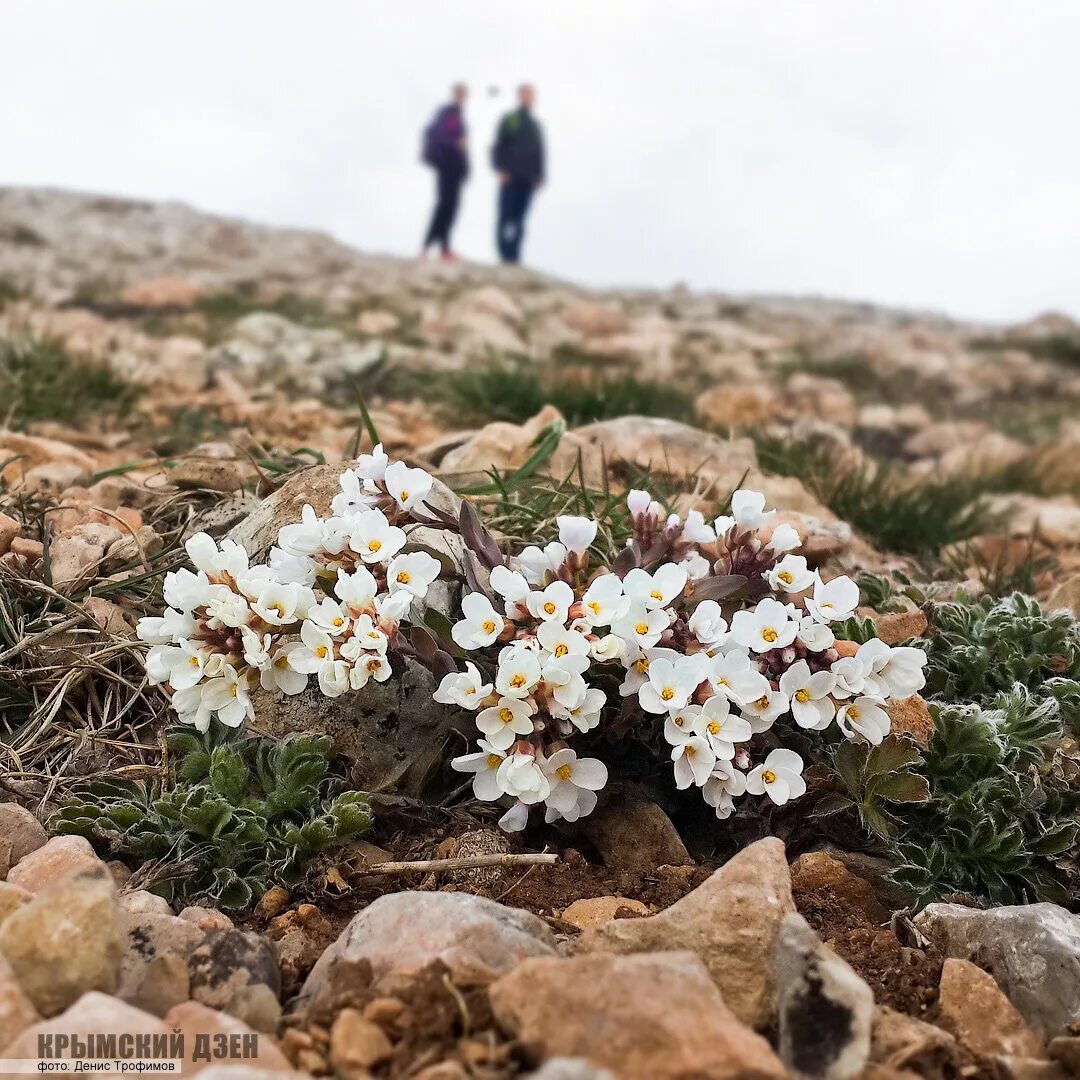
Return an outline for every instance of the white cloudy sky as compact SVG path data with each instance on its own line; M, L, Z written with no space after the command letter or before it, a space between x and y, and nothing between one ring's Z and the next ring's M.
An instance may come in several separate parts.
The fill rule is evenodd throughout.
M491 258L494 189L486 159L492 127L517 80L535 80L550 149L551 181L536 205L526 252L532 264L597 284L688 284L737 291L819 293L929 307L986 319L1016 319L1052 307L1080 314L1080 157L1076 113L1080 95L1080 4L1069 0L387 0L1 0L0 183L48 184L187 201L204 208L276 223L323 227L363 249L409 254L417 247L430 197L431 176L417 164L419 131L451 80L465 78L475 90L470 109L475 172L467 191L457 246L470 257Z

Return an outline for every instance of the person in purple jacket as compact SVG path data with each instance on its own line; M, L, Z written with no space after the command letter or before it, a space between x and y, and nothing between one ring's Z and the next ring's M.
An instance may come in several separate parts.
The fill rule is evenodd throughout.
M424 131L422 158L436 172L436 202L420 257L425 257L431 247L438 244L444 260L456 260L450 238L460 202L460 193L469 171L466 128L462 109L467 98L467 87L459 82L452 87L451 101L440 108Z

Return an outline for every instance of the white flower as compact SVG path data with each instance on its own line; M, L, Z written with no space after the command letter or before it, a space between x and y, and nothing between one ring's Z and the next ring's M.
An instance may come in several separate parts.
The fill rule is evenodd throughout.
M890 647L879 639L873 638L861 645L855 656L866 665L869 671L865 686L869 692L879 697L905 698L919 692L925 685L924 667L927 661L926 654L920 649L908 646Z
M649 649L656 645L664 632L670 626L670 619L667 612L662 609L647 610L642 604L631 605L629 610L612 624L612 632L623 638L630 645L634 645L644 649Z
M513 833L522 831L527 825L530 807L519 800L499 818L498 825L503 831Z
M350 627L350 620L348 615L339 603L330 597L325 597L322 601L311 606L308 612L307 621L329 634L336 636L346 633Z
M649 610L667 607L684 592L688 577L686 569L675 563L667 563L662 565L652 574L642 568L633 568L627 574L623 582L624 593L631 598L632 603L640 604Z
M292 583L310 586L314 584L317 576L318 566L311 557L304 555L296 555L285 552L282 548L276 546L271 549L268 559L268 567L276 580L282 583Z
M552 654L557 660L569 655L584 656L589 655L589 642L585 635L576 630L567 628L553 621L541 624L537 631L537 639L542 648Z
M866 687L866 679L869 672L868 662L858 656L842 657L833 662L830 669L835 678L836 682L832 693L837 697L845 698L860 695Z
M528 696L541 677L541 666L539 658L534 651L519 645L509 645L499 655L495 683L495 687L502 696L521 698Z
M210 683L202 683L195 686L176 691L172 698L172 705L176 712L180 721L192 725L201 732L207 732L213 715L212 710L206 701L205 692Z
M358 515L353 519L353 526L348 545L366 563L374 563L387 562L397 554L406 542L406 535L402 529L391 525L383 512L377 509L370 509Z
M733 797L743 794L746 789L746 777L729 761L719 760L702 789L702 797L707 804L714 807L717 818L723 820L731 816L734 810Z
M616 574L606 573L594 579L582 597L583 607L583 616L591 626L609 626L625 614L630 605L630 600L623 594L623 584Z
M798 549L801 545L802 541L800 536L796 529L787 523L780 523L774 529L769 545L775 553L780 554Z
M625 654L627 646L625 641L616 634L608 634L590 642L590 654L597 660L601 662L618 659Z
M270 634L260 634L254 631L249 627L245 626L240 628L243 647L243 659L250 667L260 670L269 667L271 662L270 651L273 639Z
M531 753L516 752L505 759L499 767L497 774L498 781L502 790L528 806L544 801L551 792L551 783L537 758Z
M632 516L636 517L647 513L653 502L651 494L645 490L637 489L631 489L627 497L627 506Z
M195 634L197 627L196 621L189 613L178 611L172 608L167 608L163 617L143 617L138 620L136 631L139 639L153 645L169 644L184 638L190 638Z
M656 714L676 713L685 708L698 685L707 678L708 662L700 653L692 656L682 656L674 662L664 659L659 659L650 663L648 671L648 681L643 684L639 692L639 702L645 711Z
M673 746L670 757L674 764L674 776L677 788L681 790L688 788L691 784L700 787L706 783L716 763L716 756L706 739L698 734L691 737Z
M800 619L797 639L808 651L817 653L832 647L835 642L835 635L827 624L819 623L811 616L805 616Z
M579 758L573 749L563 748L551 755L543 764L543 770L550 784L550 791L545 800L548 808L556 811L563 819L572 822L591 813L597 802L596 792L604 787L608 778L608 770L600 760L593 758Z
M770 752L764 763L757 766L746 775L745 788L747 793L758 795L766 793L775 805L782 805L791 799L799 797L805 793L806 787L802 774L804 764L802 759L796 752L779 747Z
M740 705L760 697L770 691L769 680L755 668L747 653L738 649L712 658L709 676L710 683L715 693L719 694Z
M366 484L355 470L350 469L341 474L339 481L341 491L331 500L331 511L335 516L342 517L353 515L372 506L376 497L371 487Z
M352 689L360 689L370 681L383 682L387 681L392 673L392 668L385 654L379 653L365 653L353 663L349 672L349 681Z
M565 625L570 605L574 602L573 588L564 581L559 580L553 582L543 590L530 592L526 599L526 605L530 613L536 618L542 621L555 621Z
M788 710L789 703L784 693L770 690L759 697L742 705L743 715L755 734L769 730L775 721Z
M178 610L182 613L189 613L197 608L205 606L211 595L212 586L204 572L193 573L184 567L178 571L167 573L164 580L163 593L165 603L170 607Z
M231 665L225 665L222 676L211 679L203 687L202 704L216 715L219 721L229 727L238 727L248 718L253 717L253 709L245 683Z
M686 520L683 526L681 539L687 543L706 544L714 542L716 538L716 531L705 522L703 515L699 510L690 510L687 514Z
M491 570L489 581L493 590L506 601L508 613L513 605L524 603L529 593L529 583L521 573L512 570L506 566L497 566Z
M389 640L385 632L380 629L369 615L365 614L357 618L353 627L353 639L342 649L343 655L350 659L358 659L358 654L346 654L346 648L353 648L385 654L389 645Z
M715 646L721 644L728 635L728 625L722 614L722 610L719 604L713 600L704 600L698 604L688 622L688 627L700 643L707 646Z
M593 729L599 725L602 710L607 702L606 694L601 690L594 688L588 688L581 700L575 707L568 709L553 706L552 711L554 715L567 721L580 731L585 732Z
M776 511L764 511L766 500L765 494L747 489L739 489L732 494L731 501L732 516L735 522L742 530L755 531L771 520Z
M341 569L337 570L337 580L334 591L339 601L354 613L372 610L378 590L376 579L366 567L358 565L352 573L348 573Z
M324 522L310 505L305 505L302 510L300 522L283 526L279 531L277 541L279 547L290 556L310 556L321 552L324 548L326 533Z
M709 575L711 568L710 562L696 551L691 549L680 559L678 565L684 569L690 579L696 581Z
M517 556L516 561L526 579L533 585L542 585L550 574L562 566L566 559L567 549L561 542L550 542L544 549L534 546L527 547Z
M506 758L506 754L481 738L478 743L481 751L457 757L451 760L451 767L456 771L474 773L472 788L475 797L483 801L494 801L500 798L504 791L498 780L498 770Z
M359 455L356 462L355 471L362 479L370 481L382 481L389 463L388 455L384 452L382 442L374 446L372 453Z
M890 730L891 722L883 702L878 699L862 695L850 703L841 706L836 717L838 727L850 740L860 735L873 745L881 743Z
M542 662L542 676L554 699L563 709L570 710L575 708L584 700L587 690L587 686L582 676L589 666L589 657L577 654L568 654L560 657L549 655Z
M779 679L779 690L789 701L793 718L800 727L813 730L822 730L828 727L835 715L835 708L829 696L835 686L836 676L830 671L811 672L806 660L800 660L791 666Z
M750 723L744 718L731 713L728 699L718 695L707 700L703 706L691 718L694 733L705 738L718 760L733 760L736 750L736 744L748 741L753 733Z
M471 661L466 663L466 672L449 672L441 681L433 696L434 701L444 704L454 704L473 710L477 710L491 691L493 686L489 683L484 683L477 667Z
M799 593L811 587L817 579L816 572L808 568L805 557L787 553L773 568L765 572L764 576L774 591L790 593Z
M291 654L305 647L302 642L289 642L279 648L272 656L270 665L260 670L260 686L268 692L279 691L289 696L301 693L306 687L309 675L297 671L290 663Z
M532 718L533 708L531 704L514 698L501 697L496 705L482 710L476 716L477 727L486 737L489 744L496 749L505 751L516 742L518 737L532 734L534 727Z
M414 598L412 593L402 590L390 595L384 595L376 597L376 612L383 624L397 624L408 615Z
M432 488L432 478L424 469L408 467L404 462L395 461L384 468L383 482L388 492L395 500L401 509L408 511L423 503Z
M563 515L556 518L559 529L559 540L568 551L578 555L584 554L593 543L597 534L598 524L595 520L577 516Z
M251 603L252 611L266 624L278 626L293 622L305 617L308 610L314 603L314 595L310 589L297 584L283 583L271 580L264 583Z
M805 600L806 610L820 622L842 621L850 617L859 603L860 596L857 584L848 576L841 576L826 582L820 580L815 584L813 595Z
M737 611L733 616L731 626L731 636L733 640L755 652L761 653L786 648L794 641L799 625L792 620L787 606L770 597L760 600L755 609Z
M200 649L196 643L183 639L178 646L160 646L152 650L153 660L148 653L147 662L147 670L152 673L151 679L152 683L168 682L176 691L191 687L203 679L205 666L211 654L205 649ZM164 674L164 678L156 677Z
M454 642L463 649L470 651L486 647L496 640L504 628L504 617L494 609L489 599L481 593L470 593L462 598L461 606L464 619L451 626L451 636Z
M208 625L216 630L223 627L238 628L247 624L252 619L252 612L246 598L225 585L212 585L206 607Z
M301 625L301 647L289 652L289 665L296 671L306 675L317 673L321 667L335 659L335 644L333 638L321 627L313 621L307 620Z
M431 585L437 578L441 570L440 562L426 552L420 551L396 556L390 563L387 570L387 582L391 594L403 591L407 592L420 599L425 597Z
M335 659L322 664L317 671L317 679L320 690L327 697L334 698L343 695L351 687L350 666L345 660Z
M249 561L246 550L234 541L228 539L222 540L219 548L216 542L205 531L193 535L185 542L185 549L195 568L211 576L229 575L235 580L248 571Z

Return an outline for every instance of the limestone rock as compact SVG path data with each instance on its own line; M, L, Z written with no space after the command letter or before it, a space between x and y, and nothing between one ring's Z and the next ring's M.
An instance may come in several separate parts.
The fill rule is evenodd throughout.
M172 909L167 900L163 897L145 890L138 890L121 894L119 901L121 910L131 914L150 913L172 916Z
M918 693L907 698L889 700L886 707L891 723L891 731L896 734L911 736L921 748L926 749L929 745L935 729L935 724L926 702Z
M741 1021L759 1029L769 1024L776 1010L776 985L773 957L780 926L785 916L794 912L789 873L782 842L770 836L742 850L701 885L661 913L646 918L615 920L585 932L579 940L580 950L626 953L689 949L697 954L704 962L730 1008Z
M928 622L924 613L918 609L914 610L878 615L874 618L875 633L882 641L891 646L899 645L910 639L922 636L927 630Z
M693 865L693 861L675 827L662 808L646 797L631 791L613 793L612 798L585 819L583 827L586 835L610 868L635 873L651 873L657 866L668 865L678 866Z
M0 926L14 912L34 898L34 894L8 881L0 881Z
M992 976L967 960L949 958L943 965L939 990L939 1024L954 1035L960 1043L976 1054L988 1057L1001 1056L1040 1057L1042 1052L1042 1043L999 987Z
M277 959L271 944L263 936L234 929L209 931L188 958L192 998L201 1003L227 1012L250 1023L254 1019L264 1019L268 1005L267 991L271 1000L277 1004L281 991L281 975Z
M357 1069L366 1069L379 1064L392 1055L392 1045L381 1027L363 1016L361 1012L352 1008L345 1008L335 1017L330 1034L330 1062L338 1072L347 1072Z
M68 876L39 892L34 899L10 915L0 927L0 952L7 960L28 997L43 1016L54 1016L75 1002L85 992L99 990L111 993L118 984L125 939L116 902L115 887L107 870L102 866Z
M775 416L782 409L779 400L773 391L765 385L738 386L721 384L705 391L694 401L694 418L705 428L711 430L762 425Z
M626 332L630 327L630 322L624 313L612 307L603 304L587 301L582 301L568 306L560 312L559 317L565 325L586 337L603 337Z
M561 914L561 920L583 930L601 925L617 918L630 918L650 915L649 908L640 901L619 896L605 896L593 898L585 898L574 901Z
M541 1057L580 1057L624 1080L684 1080L689 1077L749 1080L784 1077L787 1073L765 1040L745 1027L729 1009L698 958L684 951L627 956L599 955L528 959L491 986L490 995L497 1021Z
M940 946L947 956L970 960L989 971L1006 995L1037 1033L1048 1039L1064 1032L1066 1028L1080 1017L1080 917L1051 902L1021 906L1006 906L983 911L954 904L931 904L915 919L917 927Z
M800 915L790 914L782 922L777 943L779 1050L781 1059L798 1075L826 1080L847 1080L861 1072L869 1059L874 1002L873 993L865 982L847 963L825 946Z
M527 1075L526 1080L617 1080L607 1069L599 1069L582 1058L555 1057L549 1060L537 1070Z
M177 1005L168 1012L163 1021L173 1030L181 1030L185 1035L185 1047L194 1047L196 1035L205 1034L210 1036L211 1046L216 1035L250 1037L255 1033L252 1028L235 1017L193 1001L189 1001ZM252 1069L290 1071L288 1060L272 1039L264 1034L258 1034L256 1043L257 1051L256 1056L237 1063ZM202 1070L199 1075L206 1076L209 1070Z
M48 836L44 828L35 816L28 810L13 802L0 803L0 836L11 843L10 859L13 866L22 859L46 844ZM0 543L0 551L4 547Z
M0 954L0 1052L19 1035L30 1026L38 1022L41 1018L38 1012L22 990L8 962Z
M913 1075L941 1080L957 1075L960 1053L955 1038L940 1028L879 1004L874 1011L871 1040L871 1061L877 1066L894 1070L913 1070Z
M10 548L12 541L21 533L21 524L16 520L10 516L4 513L0 513L0 555L6 554Z
M804 853L793 862L790 867L792 887L796 894L803 892L827 891L839 897L852 907L861 912L873 923L879 925L888 921L890 912L880 901L870 883L854 873L842 862L827 851L819 850Z
M369 960L376 980L390 973L413 973L437 958L447 964L451 972L464 977L490 979L507 972L525 957L549 955L554 952L554 939L546 924L534 915L471 894L444 892L402 892L382 895L354 917L335 943L323 953L305 982L301 995L302 1002L315 1001L328 986L334 966L341 960Z
M205 291L204 287L194 282L171 276L163 276L131 284L121 291L119 299L122 305L150 310L173 309L186 309L192 307Z

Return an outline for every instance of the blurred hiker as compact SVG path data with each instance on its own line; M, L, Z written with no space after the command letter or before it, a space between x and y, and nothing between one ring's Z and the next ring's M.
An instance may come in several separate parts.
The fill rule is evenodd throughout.
M456 260L450 240L459 205L461 188L468 174L467 140L463 109L467 96L466 85L458 83L453 86L451 101L439 109L423 134L422 160L436 171L436 203L422 249L422 258L433 245L438 244L443 260Z
M492 153L493 166L500 179L496 241L500 259L505 263L520 262L525 220L534 192L545 180L545 156L542 129L531 112L535 94L532 85L524 84L518 90L518 108L504 116L499 124Z

